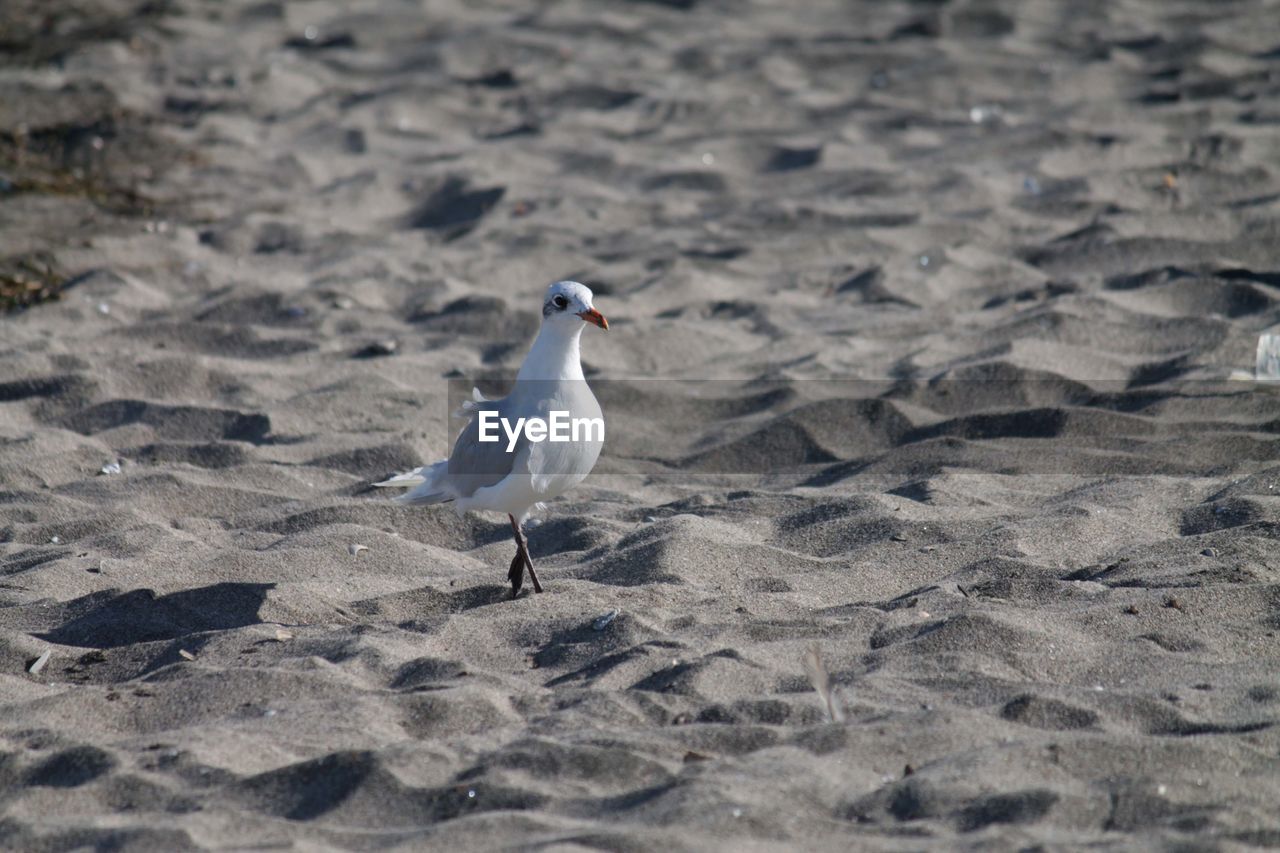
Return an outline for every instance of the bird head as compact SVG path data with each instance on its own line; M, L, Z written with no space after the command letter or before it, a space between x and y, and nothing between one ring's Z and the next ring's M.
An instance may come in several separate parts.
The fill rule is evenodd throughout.
M570 281L559 281L549 286L545 298L542 312L544 325L555 324L562 328L576 330L578 322L586 322L605 330L609 329L608 320L592 306L593 295L591 290L581 283Z

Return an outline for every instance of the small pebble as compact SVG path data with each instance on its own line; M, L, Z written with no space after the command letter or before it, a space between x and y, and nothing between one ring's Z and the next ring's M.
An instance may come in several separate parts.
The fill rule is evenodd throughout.
M100 473L104 475L120 474L122 470L120 461L114 461L106 464L101 468Z
M356 543L351 543L348 548L349 554L353 557L358 557L359 553L369 550L368 546Z
M374 342L357 351L354 355L355 358L372 358L390 356L395 354L398 350L398 341L391 339L388 339Z
M1216 558L1218 556L1217 551L1213 548L1204 548L1200 553L1204 556L1212 558Z
M614 608L594 620L592 628L596 631L602 631L610 625L620 614L620 609Z
M37 658L30 665L27 669L28 673L33 674L38 674L45 666L48 662L53 651L50 649L44 652Z
M976 105L970 109L969 114L970 121L975 124L982 124L986 122L1000 117L1002 110L998 105L988 104Z

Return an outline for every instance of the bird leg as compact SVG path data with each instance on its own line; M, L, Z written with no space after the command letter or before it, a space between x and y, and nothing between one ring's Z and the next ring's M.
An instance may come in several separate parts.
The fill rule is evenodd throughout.
M520 590L523 584L524 566L523 556L518 550L511 563L508 575L512 588L511 596L513 600L517 597Z
M536 575L527 547L527 539L520 524L509 514L511 524L517 548L517 552L512 562L508 575L512 585L512 599L517 596L523 582L523 572L527 568L535 593L539 593L543 591Z

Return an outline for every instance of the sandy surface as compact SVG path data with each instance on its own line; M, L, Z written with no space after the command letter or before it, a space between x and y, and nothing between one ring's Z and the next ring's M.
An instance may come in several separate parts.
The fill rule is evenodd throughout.
M9 0L0 18L0 281L66 288L63 298L0 318L0 848L21 849L377 849L434 845L595 849L1224 848L1280 845L1280 392L1225 377L1251 366L1257 333L1280 320L1280 8L1269 2L716 2L548 3ZM449 377L511 372L536 328L541 288L566 276L588 282L613 330L584 336L584 360L612 425L601 474L552 507L530 540L547 593L508 602L502 585L512 549L505 520L397 507L369 482L443 454ZM815 643L844 722L832 722L804 667Z

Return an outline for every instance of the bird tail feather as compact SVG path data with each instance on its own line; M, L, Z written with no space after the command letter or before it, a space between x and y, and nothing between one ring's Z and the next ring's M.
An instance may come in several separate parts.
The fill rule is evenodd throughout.
M395 496L393 499L396 503L407 505L426 505L452 501L454 498L446 493L437 491L426 494L421 494L419 488L407 493Z
M468 419L472 417L474 413L478 411L482 408L481 403L490 402L480 391L477 387L473 387L471 394L472 399L468 401L463 401L459 407L452 413L452 417L458 419Z
M424 473L427 468L423 467L407 472L396 474L383 481L372 484L376 487L411 487L419 485L423 483L425 479Z
M411 505L424 505L451 501L455 497L439 483L442 476L446 471L448 461L441 461L431 465L422 467L410 472L396 475L375 485L381 487L412 487L409 491L394 498L395 502Z

